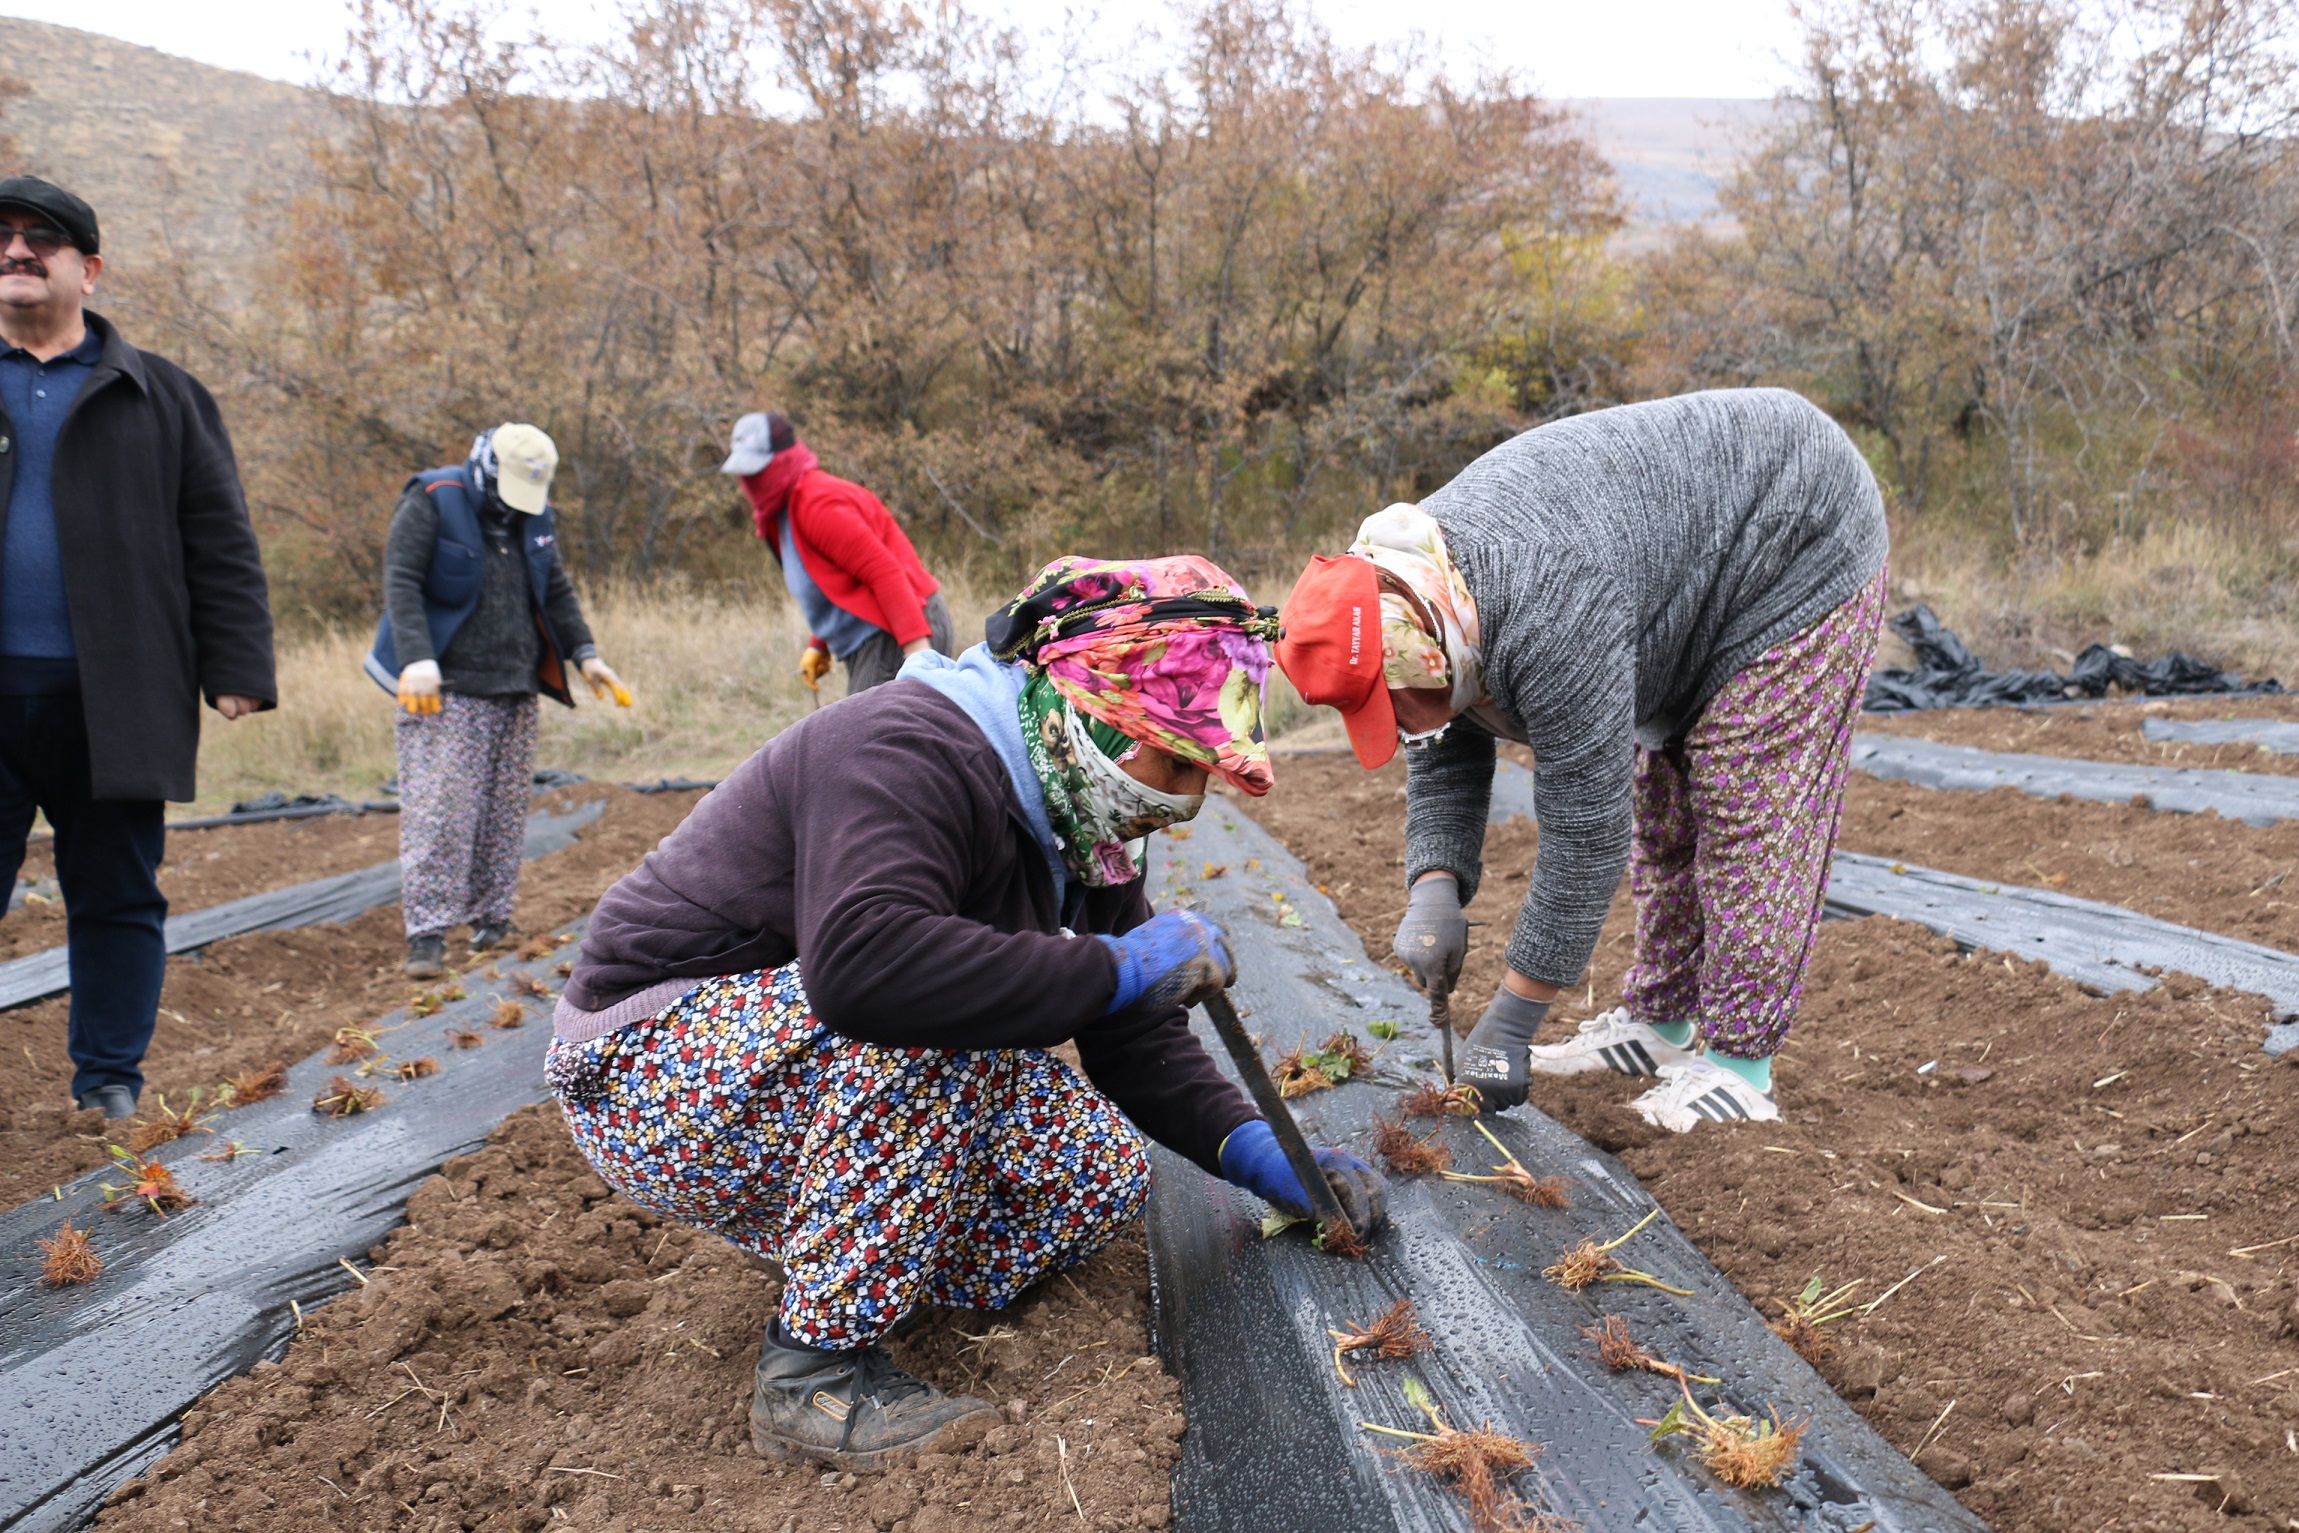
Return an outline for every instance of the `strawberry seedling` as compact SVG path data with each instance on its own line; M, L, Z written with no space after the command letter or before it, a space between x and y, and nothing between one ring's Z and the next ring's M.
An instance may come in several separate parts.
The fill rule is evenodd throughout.
M499 1001L489 1016L489 1024L496 1029L514 1029L522 1026L527 1016L526 1009L517 1002L507 998Z
M1413 1445L1398 1454L1411 1467L1450 1484L1462 1498L1475 1533L1530 1533L1565 1526L1523 1504L1508 1483L1509 1476L1532 1465L1542 1448L1485 1428L1466 1432L1451 1426L1419 1380L1408 1377L1403 1389L1409 1403L1426 1414L1433 1429L1425 1434L1361 1422L1362 1429L1412 1441Z
M476 1030L460 1027L450 1027L444 1034L446 1040L453 1049L470 1049L482 1046L484 1037Z
M1504 1157L1504 1161L1495 1166L1493 1175L1478 1175L1445 1171L1444 1178L1454 1181L1492 1183L1519 1200L1536 1206L1561 1209L1571 1206L1563 1177L1536 1178L1480 1121L1474 1125Z
M224 1143L215 1151L198 1157L201 1161L228 1163L235 1161L245 1148L245 1141L235 1139Z
M1682 1382L1689 1380L1712 1384L1720 1382L1718 1378L1690 1374L1679 1365L1666 1362L1647 1350L1633 1338L1626 1321L1620 1315L1606 1316L1601 1326L1584 1329L1580 1334L1596 1342L1599 1360L1610 1370L1616 1372L1635 1370L1647 1371Z
M112 1212L125 1204L141 1201L163 1219L168 1213L193 1205L197 1201L182 1189L170 1168L156 1161L147 1160L117 1146L108 1147L108 1154L130 1178L125 1184L100 1183L104 1195L103 1206Z
M1631 1282L1644 1284L1681 1296L1691 1296L1691 1291L1672 1287L1650 1274L1627 1267L1609 1254L1642 1230L1660 1212L1657 1206L1622 1235L1602 1244L1584 1239L1563 1253L1556 1263L1545 1269L1543 1275L1569 1292L1580 1292L1598 1282Z
M265 1066L243 1072L228 1079L224 1084L219 1095L234 1107L244 1106L269 1099L282 1093L287 1085L287 1068L284 1061L274 1061Z
M514 993L536 998L549 999L554 995L548 985L532 975L523 974L514 978L510 988Z
M361 1088L345 1076L338 1075L331 1078L326 1087L314 1098L313 1111L324 1115L346 1117L374 1110L386 1100L380 1088Z
M1389 1120L1375 1114L1373 1146L1392 1172L1408 1176L1445 1171L1451 1164L1450 1148L1438 1142L1434 1133L1427 1139L1416 1138L1403 1122Z
M1862 1282L1857 1280L1826 1293L1822 1292L1823 1280L1816 1274L1794 1300L1783 1302L1784 1317L1769 1327L1812 1365L1817 1366L1833 1351L1835 1343L1824 1327L1853 1312L1859 1306L1842 1303Z
M1481 1109L1479 1096L1475 1088L1465 1083L1443 1086L1430 1082L1406 1094L1400 1101L1401 1110L1408 1117L1431 1117L1454 1116L1473 1118L1479 1115Z
M409 1017L419 1019L436 1014L445 1003L441 995L434 992L419 992L408 1000L405 1010Z
M168 1108L164 1095L155 1095L156 1107L147 1115L137 1117L130 1130L127 1147L130 1151L139 1155L193 1133L213 1133L205 1124L212 1111L204 1117L199 1113L201 1090L194 1088L188 1106L180 1110Z
M1369 1351L1375 1359L1393 1360L1407 1358L1427 1350L1431 1343L1429 1333L1418 1323L1416 1311L1409 1299L1398 1299L1369 1326L1358 1326L1352 1321L1348 1331L1328 1330L1334 1340L1333 1359L1337 1374L1345 1386L1354 1388L1356 1383L1345 1362L1345 1355L1353 1351Z
M43 1255L41 1283L51 1288L82 1285L93 1281L102 1272L103 1260L93 1249L88 1232L75 1228L68 1217L56 1235L40 1239L37 1244Z
M338 1030L334 1038L334 1045L328 1057L328 1063L340 1065L360 1063L377 1057L381 1052L380 1042L373 1033L354 1027L345 1027Z
M1638 1422L1651 1427L1650 1440L1654 1442L1678 1433L1690 1437L1701 1460L1724 1483L1740 1490L1776 1487L1797 1466L1800 1440L1807 1422L1784 1422L1775 1409L1767 1420L1737 1415L1712 1416L1698 1405L1685 1382L1680 1381L1681 1397L1658 1422Z
M394 1068L394 1073L401 1082L409 1082L437 1074L440 1067L435 1057L425 1057L400 1061Z

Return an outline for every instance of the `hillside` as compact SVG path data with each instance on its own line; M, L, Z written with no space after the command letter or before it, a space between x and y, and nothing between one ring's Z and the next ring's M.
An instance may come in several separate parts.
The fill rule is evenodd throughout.
M18 163L5 168L45 176L89 199L101 219L107 264L128 278L169 248L220 268L226 278L245 278L256 247L246 236L250 206L296 184L306 137L328 121L323 98L313 91L212 67L79 29L0 16L0 69L30 89L7 105L0 127L15 139Z
M172 249L217 263L228 278L243 279L256 251L247 236L249 205L293 188L300 173L303 141L329 121L323 96L313 91L195 62L84 30L0 16L0 71L24 81L31 93L7 105L0 127L16 139L19 163L6 170L29 170L77 190L96 206L105 228L108 260L119 275L130 276L156 252ZM1769 117L1769 102L1718 98L1613 98L1570 101L1616 169L1629 199L1633 233L1715 217L1715 184L1728 167L1738 139Z

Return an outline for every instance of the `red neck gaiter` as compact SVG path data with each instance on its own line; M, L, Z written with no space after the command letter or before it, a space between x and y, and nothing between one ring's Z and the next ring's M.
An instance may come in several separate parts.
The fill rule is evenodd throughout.
M802 442L794 442L791 446L775 453L765 468L754 474L743 476L738 482L753 508L755 536L776 544L775 522L786 509L790 493L797 480L818 467L816 455Z

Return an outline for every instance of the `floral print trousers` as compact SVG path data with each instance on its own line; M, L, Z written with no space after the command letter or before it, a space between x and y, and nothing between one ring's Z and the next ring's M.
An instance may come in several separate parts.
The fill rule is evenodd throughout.
M1144 1140L1111 1101L1050 1055L1036 1050L946 1051L880 1048L835 1035L813 1017L795 964L703 981L656 1015L588 1042L555 1041L547 1070L579 1147L604 1179L635 1201L782 1264L787 1276L779 1314L786 1333L807 1345L838 1350L872 1343L920 1301L971 1309L1002 1309L1032 1283L1097 1251L1139 1214L1148 1197L1149 1163Z
M1878 639L1887 581L1881 570L1858 593L1819 621L1757 658L1720 689L1680 745L1637 752L1630 882L1636 913L1634 961L1623 984L1630 1015L1656 1022L1694 1021L1710 1050L1743 1059L1768 1058L1780 1049L1796 1013L1822 906L1848 778L1850 740Z
M511 918L521 872L538 734L538 704L534 695L477 697L446 693L439 714L422 717L400 710L396 723L404 926L410 938L444 933L457 925L507 924Z

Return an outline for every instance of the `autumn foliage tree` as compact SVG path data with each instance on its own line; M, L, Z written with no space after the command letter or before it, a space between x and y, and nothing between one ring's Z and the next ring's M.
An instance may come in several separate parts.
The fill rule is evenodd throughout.
M735 498L715 471L732 417L751 408L785 409L837 469L872 484L944 563L1009 574L1071 546L1122 552L1196 547L1248 563L1432 484L1492 442L1536 420L1618 397L1626 306L1595 302L1617 213L1608 173L1567 117L1504 78L1457 82L1411 58L1341 51L1292 0L1207 0L1115 78L1047 57L954 4L921 11L876 0L651 0L609 48L501 40L477 16L417 0L364 0L338 81L337 131L312 147L313 181L281 209L267 303L233 312L185 293L171 309L185 348L217 364L279 565L312 605L351 614L368 608L395 486L410 470L459 457L474 428L513 416L541 423L560 442L562 519L577 568L597 577L749 567Z

